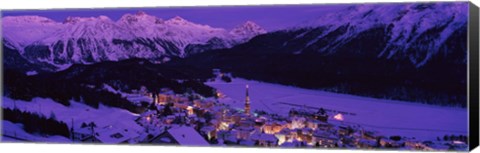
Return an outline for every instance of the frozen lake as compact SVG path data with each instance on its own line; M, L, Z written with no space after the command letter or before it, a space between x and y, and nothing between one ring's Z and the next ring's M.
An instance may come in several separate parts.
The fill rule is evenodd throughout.
M446 134L467 135L468 127L468 123L467 119L468 115L467 109L463 108L458 108L438 106L391 100L387 100L364 97L313 90L248 80L235 78L231 83L226 83L218 80L214 82L208 82L207 84L217 89L228 97L219 101L229 104L234 107L243 108L245 99L245 85L248 84L252 110L261 110L287 116L289 110L293 107L316 108L321 107L326 109L349 113L344 115L344 122L362 125L367 131L367 129L376 131L383 135L399 135L418 138L428 140L433 140Z

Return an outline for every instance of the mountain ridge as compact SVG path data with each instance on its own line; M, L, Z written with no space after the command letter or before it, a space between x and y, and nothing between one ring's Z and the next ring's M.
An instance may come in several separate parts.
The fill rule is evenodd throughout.
M468 16L468 3L457 2L459 3L428 3L372 4L355 5L340 11L323 15L315 19L307 21L296 26L293 30L308 29L318 29L320 27L325 28L313 39L304 45L307 51L309 47L316 48L318 52L328 52L347 43L354 37L364 32L373 28L384 28L388 35L386 45L381 52L376 55L380 58L393 58L399 54L407 54L409 60L418 67L425 65L431 57L442 52L441 45L455 32L467 26ZM322 43L318 45L318 41L334 34L336 32L340 32L343 34L331 38L329 44ZM425 35L430 35L434 33L434 37L425 38ZM417 43L422 42L426 43L424 46ZM421 55L423 56L415 56L414 54Z
M165 63L175 65L190 65L207 70L212 69L220 69L242 78L320 90L380 98L402 100L445 105L466 106L467 54L467 18L461 17L457 18L456 14L438 14L439 9L452 5L459 5L452 3L441 4L431 3L415 3L415 5L397 4L390 4L402 6L389 12L397 13L413 7L423 8L419 16L427 16L436 17L438 22L432 22L428 25L421 26L425 20L421 17L409 21L410 24L399 27L400 31L413 30L397 36L391 22L398 22L391 19L388 23L374 24L367 22L353 24L349 21L360 20L353 16L335 26L306 26L277 31L257 36L247 42L228 49L213 50L193 55L187 58ZM367 4L359 6L363 12L372 12L366 16L385 16L389 14L379 14L371 10L384 9L382 4ZM348 8L335 14L361 14L356 9ZM460 3L458 11L467 12L468 3ZM402 39L405 45L395 46Z
M177 16L171 19L165 20L152 16L140 11L135 14L126 14L116 21L111 20L108 16L90 17L68 17L62 22L57 22L47 18L38 16L7 16L2 18L2 28L5 29L4 38L4 43L12 49L18 50L20 54L33 63L38 62L47 62L55 66L67 64L82 63L86 64L104 61L115 61L132 58L142 58L156 60L161 62L167 60L172 57L184 57L191 53L197 53L209 48L205 48L195 49L195 52L191 51L185 51L186 47L190 45L189 50L193 50L191 45L207 45L213 41L210 40L221 39L221 44L214 44L213 48L227 48L247 41L257 35L267 33L261 27L250 21L246 22L251 26L255 27L255 29L246 29L239 35L221 28L214 28L207 25L197 24Z

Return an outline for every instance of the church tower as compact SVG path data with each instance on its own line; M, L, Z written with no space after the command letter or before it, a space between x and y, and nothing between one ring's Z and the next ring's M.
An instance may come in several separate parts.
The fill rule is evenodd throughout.
M250 100L248 91L249 87L247 83L246 88L246 92L245 107L245 113L246 115L250 115Z

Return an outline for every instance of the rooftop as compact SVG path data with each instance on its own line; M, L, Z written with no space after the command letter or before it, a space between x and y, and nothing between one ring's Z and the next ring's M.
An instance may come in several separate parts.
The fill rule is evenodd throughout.
M179 127L174 127L168 130L168 133L181 145L185 145L204 146L209 146L209 143L196 131L191 127L187 126L177 126Z

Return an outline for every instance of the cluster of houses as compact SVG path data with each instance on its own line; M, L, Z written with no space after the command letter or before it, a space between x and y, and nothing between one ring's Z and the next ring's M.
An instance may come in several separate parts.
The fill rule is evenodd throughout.
M400 137L383 137L371 131L364 130L362 127L341 122L330 122L332 118L337 118L339 114L328 114L321 108L317 111L311 111L304 109L292 109L287 116L281 116L277 114L261 113L256 112L252 113L220 103L215 98L204 98L196 94L176 94L168 90L163 90L163 92L154 94L150 93L145 94L153 100L147 111L139 115L135 122L145 129L140 131L116 128L115 126L101 127L86 126L75 131L73 136L76 141L89 142L118 143L173 144L195 146L252 146L275 147L292 147L355 148L369 149L380 148L398 148L420 150L442 150L462 148L465 143L459 143L431 142L427 143L410 138ZM249 102L247 89L247 102Z

